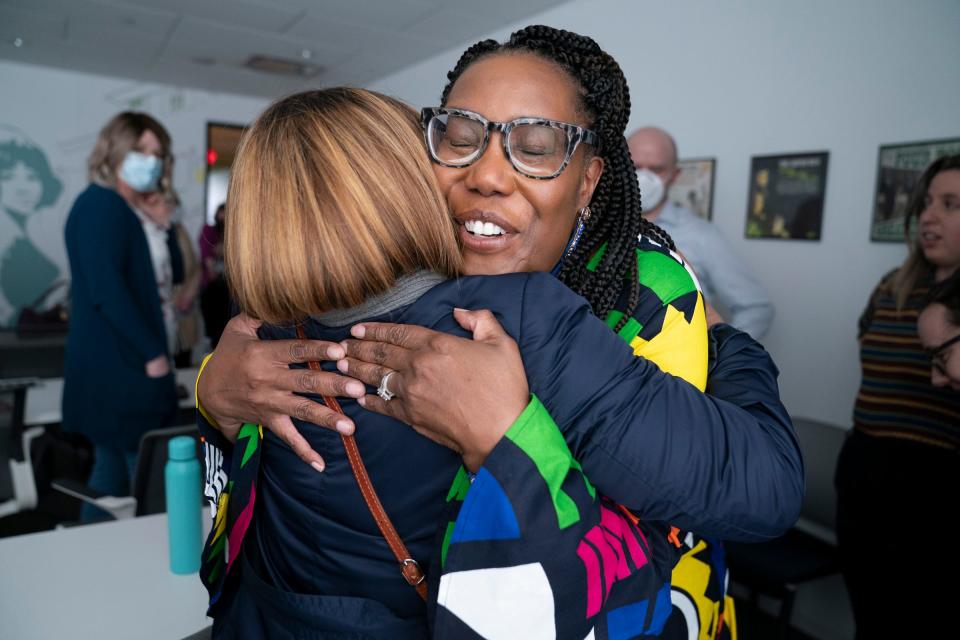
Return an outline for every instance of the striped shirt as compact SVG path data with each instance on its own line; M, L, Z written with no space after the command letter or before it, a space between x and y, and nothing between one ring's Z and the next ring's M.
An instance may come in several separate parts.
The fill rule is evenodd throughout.
M894 293L889 285L895 272L891 272L879 283L861 320L860 350L862 371L862 381L854 409L854 428L870 436L902 438L950 449L960 449L960 393L948 388L934 387L931 382L931 363L921 344L917 330L917 317L933 281L932 276L922 279L908 297L902 310L898 310Z

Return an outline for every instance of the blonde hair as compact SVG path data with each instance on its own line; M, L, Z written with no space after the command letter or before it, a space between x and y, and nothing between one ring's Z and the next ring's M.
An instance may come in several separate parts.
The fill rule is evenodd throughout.
M152 131L157 137L163 153L163 173L160 181L159 190L166 195L172 192L172 181L173 159L170 135L159 121L144 112L127 112L118 113L101 130L94 148L87 161L88 179L92 182L112 189L116 189L116 172L128 152L135 149L138 142L145 131Z
M927 193L934 178L941 172L960 169L960 154L949 156L942 156L929 164L920 177L911 195L906 211L904 233L909 249L908 256L897 272L890 285L891 291L895 297L898 310L902 310L907 300L922 279L935 271L935 266L924 256L920 243L919 233L916 238L911 239L911 227L914 220L918 220L926 205Z
M305 92L283 98L266 109L243 136L232 170L225 219L225 265L233 298L247 314L271 323L289 322L330 310L357 306L369 296L387 291L399 276L426 269L451 278L460 271L461 258L452 220L434 177L415 112L402 102L371 91L351 88L332 88Z

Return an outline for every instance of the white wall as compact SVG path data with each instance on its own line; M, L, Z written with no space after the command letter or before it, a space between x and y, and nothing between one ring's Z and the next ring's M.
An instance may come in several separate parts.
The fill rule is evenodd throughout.
M59 266L64 277L69 274L62 237L65 218L75 198L86 186L86 159L92 149L99 131L109 118L122 110L131 109L148 112L158 118L171 134L176 158L174 184L184 202L184 225L195 238L203 220L203 186L205 166L206 122L211 121L247 124L267 105L267 100L160 85L139 83L123 79L57 70L45 67L0 62L0 140L11 135L24 135L43 150L53 171L65 187L55 203L36 212L29 223L32 241Z
M663 126L677 137L682 157L716 156L717 168L714 220L772 294L777 310L776 322L764 342L781 368L782 396L791 412L847 427L860 377L855 336L857 318L878 278L906 256L903 245L869 243L870 223L878 144L960 136L960 3L950 0L904 2L897 0L815 0L799 3L754 0L741 2L620 0L578 0L488 35L500 39L525 24L542 23L591 35L619 61L631 85L633 108L630 129L649 123ZM825 149L831 153L821 242L744 239L750 155ZM371 85L421 106L437 104L446 74L468 43Z

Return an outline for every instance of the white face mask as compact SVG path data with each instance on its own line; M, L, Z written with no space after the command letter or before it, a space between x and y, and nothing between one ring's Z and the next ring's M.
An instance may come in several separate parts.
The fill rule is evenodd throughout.
M154 156L133 151L129 151L124 159L119 170L119 175L135 192L144 193L156 190L163 171L163 164L161 159Z
M658 207L663 201L665 196L665 186L663 181L660 176L647 169L638 169L636 172L640 190L642 211L647 212L652 211Z

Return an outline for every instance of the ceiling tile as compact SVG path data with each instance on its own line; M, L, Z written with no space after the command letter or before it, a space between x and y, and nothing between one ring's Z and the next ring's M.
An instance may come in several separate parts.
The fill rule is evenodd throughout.
M305 15L288 29L284 34L302 39L321 42L330 47L345 49L352 52L360 50L370 42L376 39L382 32L363 25L341 22L324 15Z
M5 58L17 62L48 65L79 71L85 71L106 75L127 76L134 75L143 78L149 73L156 51L144 49L131 49L120 46L110 48L98 45L92 46L76 43L70 43L54 39L37 39L26 43L19 50L3 43L0 53L0 58Z
M287 7L284 2L266 3L245 2L241 0L118 0L125 4L154 8L161 7L165 10L178 13L184 16L209 20L222 25L240 26L263 31L278 32L286 26L294 22L301 13L303 9Z
M378 65L377 61L362 56L358 56L332 69L321 79L325 86L346 85L361 86L379 77L382 72L382 63Z
M418 55L410 53L402 57L392 57L388 54L383 54L379 56L368 55L364 57L364 62L370 62L363 67L370 70L372 74L371 79L372 80L400 71L425 59L430 56Z
M28 40L19 48L14 46L10 40L2 39L0 43L0 59L6 61L60 67L64 67L64 56L57 43L39 42L32 40Z
M124 34L131 37L144 38L157 41L162 40L167 36L178 19L177 15L168 11L159 11L137 7L118 5L108 5L90 2L77 2L69 13L71 32L76 27L88 32L100 30L102 41L108 41L113 34Z
M135 30L117 28L108 30L88 22L76 24L70 21L68 25L67 36L64 41L65 45L88 49L94 58L109 60L113 57L127 58L139 61L148 66L158 54L164 50L165 42L161 37L148 38Z
M566 4L568 0L485 0L478 2L467 0L456 0L453 7L460 13L478 15L499 15L502 19L500 24L506 25L519 21L524 18L535 15L555 6Z
M41 13L53 14L61 17L65 17L69 10L74 7L79 3L84 3L88 0L0 0L4 6Z
M14 38L19 37L26 41L38 38L56 39L63 36L66 22L66 18L4 6L0 6L0 39L7 40L12 44Z
M161 82L240 94L270 97L307 87L337 84L365 84L448 49L473 40L560 2L554 0L305 0L0 0L0 58L130 78L143 82ZM325 70L313 79L270 75L242 68L249 56L259 54L300 61L304 50L310 50L310 62ZM14 37L24 38L23 47L13 47ZM196 64L196 58L209 60L212 64Z
M406 66L440 52L442 48L438 46L436 42L429 39L413 37L405 34L393 33L385 33L380 37L365 44L362 57L376 61L378 67L384 67L389 66L393 68Z
M242 68L208 67L180 60L161 60L156 65L156 81L214 91L258 96L272 98L297 90L303 80L263 74Z
M160 45L145 46L137 47L126 46L123 42L118 40L109 47L95 41L69 42L62 43L61 48L65 55L78 64L84 64L83 69L96 70L99 65L100 73L108 74L117 73L121 75L130 71L136 71L145 75L154 61L160 49Z
M274 0L275 5L287 5L292 4L304 10L310 17L331 19L336 22L345 23L377 29L400 30L415 22L436 9L439 4L437 0L280 0Z
M358 55L375 59L392 70L436 54L449 44L441 42L433 38L419 36L392 30L377 29L336 22L327 18L306 16L291 29L289 33L303 39L309 38L350 53L352 58Z
M502 17L492 14L483 16L469 15L456 10L444 9L433 13L407 28L404 33L408 35L432 39L446 46L450 46L465 43L471 43L502 26L503 22Z
M310 50L311 55L309 63L324 66L334 65L350 56L349 52L327 46L322 41L256 32L217 25L203 20L185 19L175 29L167 45L167 53L182 59L201 57L242 66L252 55L266 55L291 60L301 60L304 49Z

